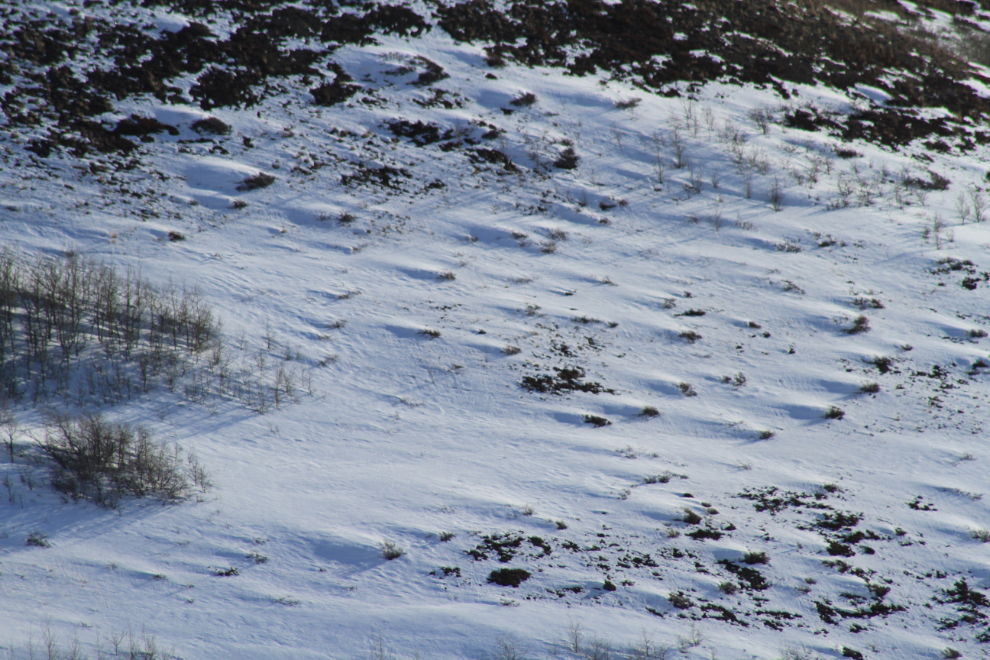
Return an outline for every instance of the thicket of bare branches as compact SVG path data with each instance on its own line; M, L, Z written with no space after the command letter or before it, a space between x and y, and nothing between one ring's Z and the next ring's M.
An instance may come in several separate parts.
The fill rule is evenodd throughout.
M179 390L190 400L205 401L212 395L234 397L260 413L298 395L305 373L268 359L264 350L247 360L243 355L236 365L223 341L222 326L198 290L170 285L156 288L133 269L122 273L111 266L76 256L25 258L8 249L0 250L0 399L36 403L60 399L81 409L91 405L115 404L164 385L171 391Z
M192 453L184 456L181 447L157 441L146 427L108 421L99 415L86 415L78 418L56 415L49 420L41 447L56 466L52 481L53 487L74 499L88 498L103 506L114 507L123 496L158 496L165 500L175 500L185 496L194 485L205 491L211 485L207 473Z

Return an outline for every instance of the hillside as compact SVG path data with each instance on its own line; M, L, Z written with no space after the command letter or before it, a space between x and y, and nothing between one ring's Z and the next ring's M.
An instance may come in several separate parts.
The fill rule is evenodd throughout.
M984 495L990 368L988 349L990 118L989 4L958 1L505 2L413 3L254 0L32 1L0 8L0 372L3 376L0 440L13 436L14 456L0 453L0 647L7 656L249 658L754 658L761 659L986 657L990 638L990 523ZM208 473L179 498L110 496L66 482L44 450L62 416L100 412L182 446ZM45 286L56 290L79 272L85 332L33 326ZM111 288L149 318L110 309Z

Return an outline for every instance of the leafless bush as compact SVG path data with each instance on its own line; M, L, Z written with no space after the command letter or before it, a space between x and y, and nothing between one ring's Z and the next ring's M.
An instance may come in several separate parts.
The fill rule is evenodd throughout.
M260 172L244 179L238 184L237 189L239 191L250 191L267 187L273 184L277 179L273 176L264 172Z
M633 645L629 658L632 660L667 660L668 656L673 650L669 645L656 643L654 639L645 631L643 631L640 640Z
M536 103L537 99L536 95L531 92L526 92L514 98L510 102L510 104L517 107L527 107Z
M128 495L139 497L154 495L166 500L176 500L187 494L192 483L205 490L211 485L206 471L192 455L183 460L181 447L154 440L150 431L142 426L134 427L124 422L109 422L99 415L88 415L76 418L56 414L49 419L41 447L55 465L52 483L57 490L75 499L88 498L105 507L114 507L121 498Z
M964 225L971 212L965 193L959 193L955 200L955 207L960 220L960 224Z
M869 332L871 329L869 319L863 315L859 315L853 322L853 326L846 330L846 334L859 334Z
M773 184L768 194L768 199L774 211L779 213L783 208L785 199L783 194L781 185L778 178L775 176Z
M975 529L970 531L970 537L983 543L990 543L990 531L983 529Z
M215 117L211 116L196 121L191 124L192 129L200 133L207 133L217 135L225 135L230 132L231 127L221 120Z
M691 632L686 636L678 636L678 648L682 653L686 653L688 649L700 646L704 639L703 635L697 628L695 624L692 624Z
M0 398L0 432L3 436L3 440L7 445L10 461L12 464L15 460L15 441L21 431L15 413L11 410L7 401Z
M394 542L386 540L381 543L381 556L387 560L393 560L402 556L405 551L401 548L397 546Z
M760 108L750 110L749 117L765 136L769 133L771 123L774 121L774 116L771 110L767 108Z
M642 101L642 99L638 97L631 97L631 98L615 101L615 107L621 110L632 109L638 107Z
M573 148L574 147L566 147L554 161L553 164L556 168L571 170L577 168L580 160L580 158Z
M970 199L972 206L974 222L979 223L984 222L988 203L983 193L975 189L970 191Z
M211 360L203 361L200 356L223 351L221 327L199 292L195 289L153 286L133 270L122 274L109 266L77 257L25 259L7 249L0 256L0 396L12 401L28 398L35 403L56 397L80 407L89 404L113 404L153 389L161 382L173 387L177 378L188 377L194 372L219 366Z
M685 149L686 147L684 138L679 129L675 127L672 132L672 143L675 153L675 168L680 169L684 168L686 166L687 162L685 158Z
M829 419L833 419L840 420L844 418L845 413L842 409L837 406L832 405L827 408L823 416L824 418Z

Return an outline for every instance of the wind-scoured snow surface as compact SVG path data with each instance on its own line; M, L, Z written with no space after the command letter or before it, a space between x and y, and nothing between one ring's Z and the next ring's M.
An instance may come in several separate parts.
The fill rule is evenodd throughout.
M196 452L216 487L178 504L126 498L116 511L60 499L25 434L16 463L0 463L7 486L0 493L0 645L20 659L46 632L94 657L116 630L150 635L184 659L385 658L368 647L376 639L402 657L457 658L574 656L572 632L580 625L589 658L597 638L628 654L644 632L687 658L935 658L948 647L974 658L987 655L990 546L977 538L987 526L988 297L990 225L957 210L984 200L986 146L928 148L921 140L885 147L786 126L784 117L811 107L843 117L881 107L891 96L878 87L717 81L656 89L606 72L572 75L549 64L489 66L483 40L462 43L437 26L433 6L409 5L427 24L417 31L380 30L303 62L314 71L264 78L235 102L209 101L197 80L215 63L167 78L162 93L122 91L86 132L37 99L38 122L14 118L32 110L30 63L5 69L5 122L0 139L0 238L24 258L71 253L137 271L153 283L197 286L222 320L230 348L246 363L265 355L264 377L287 359L313 386L262 415L226 397L196 403L165 387L104 410ZM6 10L7 34L34 20L69 26L91 16L95 27L79 36L68 74L138 65L148 54L121 61L99 31L124 25L157 40L197 23L221 43L256 13L225 10L199 16L159 6L38 1ZM16 403L17 416L35 439L44 434L40 412L27 399ZM134 114L168 126L141 139L116 127ZM279 36L284 49L323 51L316 31ZM194 130L192 123L213 116L230 128L226 135ZM245 191L241 182L262 172L275 178L269 186ZM132 146L78 147L110 133ZM517 587L497 583L502 569L526 570ZM25 544L31 532L47 535L51 548ZM391 561L381 555L386 540L405 552ZM950 113L929 107L917 115L937 119Z

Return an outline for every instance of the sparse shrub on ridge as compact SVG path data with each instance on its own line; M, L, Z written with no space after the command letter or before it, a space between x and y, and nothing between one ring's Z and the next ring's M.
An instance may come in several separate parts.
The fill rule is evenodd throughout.
M39 531L35 530L28 534L25 544L29 546L47 548L51 547L51 543L48 540L47 535Z
M731 595L735 594L738 590L738 586L734 582L728 581L723 581L718 585L719 591L727 595Z
M844 410L836 406L832 405L827 408L823 416L824 418L829 419L834 419L839 420L843 419L845 414Z
M684 515L681 519L681 521L689 525L694 525L698 524L702 521L702 517L693 510L688 507L684 507L683 510Z
M753 565L756 564L769 564L769 558L766 552L760 551L748 551L744 554L743 561L747 564Z
M592 425L598 428L606 426L611 425L611 422L607 419L601 416L593 415L588 414L583 417L584 422Z
M527 107L536 103L537 99L536 95L531 92L526 92L514 98L510 102L510 104L516 107Z
M237 185L237 190L242 191L252 191L258 189L267 187L273 184L277 179L273 176L264 172L260 172L243 180Z
M687 595L680 591L670 593L667 598L672 606L678 609L691 609L695 604Z
M35 404L57 401L80 410L90 405L112 405L149 393L163 384L169 391L181 391L189 401L205 402L210 396L233 397L260 414L294 396L299 384L310 382L301 369L291 369L283 364L269 371L266 361L233 366L231 351L224 342L221 325L197 288L157 287L130 269L122 273L112 267L71 254L61 258L39 256L30 261L9 249L0 251L0 397L13 401L29 400Z
M224 135L229 134L231 127L221 120L212 116L195 121L191 125L192 129L199 133L206 133L216 135Z
M580 160L580 158L572 147L566 147L554 161L553 164L556 168L563 169L572 170L577 168Z
M398 558L404 555L405 551L392 541L386 540L381 543L381 556L385 559L390 561Z
M869 320L865 315L860 315L853 321L853 325L845 331L848 334L857 334L866 333L871 330Z

